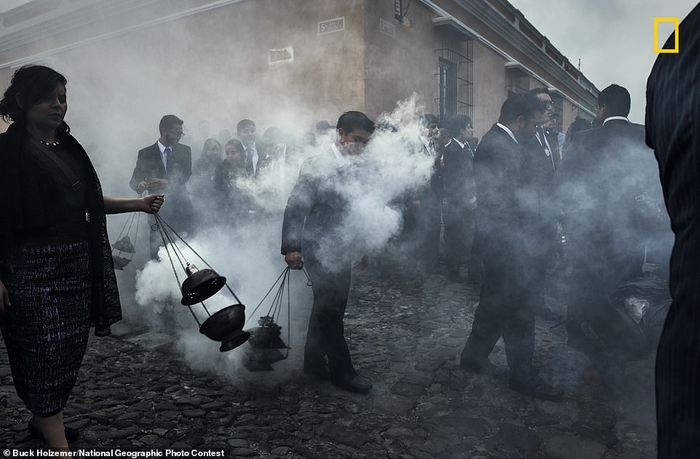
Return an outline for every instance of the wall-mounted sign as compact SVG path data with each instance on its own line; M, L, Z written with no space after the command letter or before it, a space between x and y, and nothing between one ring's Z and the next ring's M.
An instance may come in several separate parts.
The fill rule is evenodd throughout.
M271 65L284 62L293 62L293 47L289 47L282 49L269 49L269 64Z
M339 18L331 19L332 20L323 21L318 23L318 35L341 31L345 29L345 25L344 16Z
M390 23L390 22L380 18L380 32L384 33L384 34L394 38L396 33L394 24Z
M402 0L395 0L395 19L400 22L403 22L403 11Z

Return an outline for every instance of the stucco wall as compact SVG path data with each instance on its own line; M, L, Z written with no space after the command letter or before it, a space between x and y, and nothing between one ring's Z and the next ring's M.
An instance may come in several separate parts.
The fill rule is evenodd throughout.
M78 42L79 46L53 53L39 60L64 72L69 79L69 123L86 139L93 143L105 162L110 163L117 152L132 152L157 138L157 122L164 113L174 113L185 119L185 143L198 141L197 122L209 120L213 137L223 128L233 132L237 121L244 117L256 120L260 131L274 124L296 135L311 128L322 118L334 123L341 112L350 109L362 110L375 119L381 112L393 110L397 102L418 92L427 112L437 113L437 60L435 52L438 32L431 20L438 15L421 1L412 1L403 24L395 20L393 0L242 0L193 14L186 13L209 3L198 0L145 0L129 3L132 9L121 15L106 15L95 22L47 37L43 26L36 30L36 38L0 54L0 64ZM505 57L475 39L473 47L473 112L475 135L481 137L497 119L500 106L506 96ZM513 50L513 46L452 0L434 0L441 7L530 68L537 70L528 56ZM322 34L318 32L319 22L343 18L343 30ZM107 8L120 4L101 0L76 0L65 5ZM566 100L562 123L564 130L577 113ZM7 86L13 70L6 65L0 69L0 83ZM271 64L269 50L279 50L278 55L288 54L288 59ZM127 33L95 40L102 33L108 34L122 27L131 27ZM141 20L147 27L134 27Z
M367 77L366 96L368 115L373 116L386 111L391 111L395 108L397 101L407 99L416 93L428 112L437 113L437 108L434 103L437 91L437 81L435 75L437 68L437 60L435 56L436 34L432 21L433 15L419 2L412 2L410 14L402 24L394 18L394 1L366 0L367 10L367 33L366 72ZM382 25L381 20L387 21ZM394 36L390 36L393 30Z
M500 108L507 96L506 82L505 59L479 42L474 42L474 49L474 115L473 119L474 129L474 135L480 138L485 134L498 119L500 112Z

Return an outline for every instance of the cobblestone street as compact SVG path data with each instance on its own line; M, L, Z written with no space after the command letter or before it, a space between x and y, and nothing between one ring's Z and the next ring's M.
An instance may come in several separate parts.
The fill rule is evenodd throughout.
M498 370L493 376L469 374L457 365L479 298L476 284L447 282L442 275L425 275L386 258L355 275L346 320L346 333L357 370L375 383L369 395L348 393L301 371L302 346L293 345L288 360L276 363L274 372L245 372L234 379L190 366L163 330L155 331L129 318L113 327L112 337L91 338L81 374L65 411L66 425L81 430L81 438L72 449L139 451L171 449L186 451L223 451L225 457L410 459L507 458L613 458L640 459L656 457L653 386L653 358L620 367L618 375L605 375L603 386L588 386L582 378L589 359L565 344L565 329L556 322L538 319L535 362L544 377L566 391L562 403L527 398L508 389L508 374L501 340L491 358ZM42 447L42 443L31 439L26 429L30 416L15 393L4 347L0 351L0 445L26 451ZM556 300L549 306L557 314L565 313ZM242 347L229 352L240 354Z

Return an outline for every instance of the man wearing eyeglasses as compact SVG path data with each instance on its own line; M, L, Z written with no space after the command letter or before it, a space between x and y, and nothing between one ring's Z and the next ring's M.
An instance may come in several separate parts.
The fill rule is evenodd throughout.
M163 206L160 216L179 233L186 235L193 230L193 210L186 184L192 174L191 147L178 143L183 136L183 121L173 114L163 116L159 124L160 136L156 143L140 150L129 186L139 194L143 192L165 194L169 204ZM157 231L151 231L150 244L151 259L157 259L158 250L162 242Z
M524 232L529 266L527 271L529 290L529 304L537 316L550 320L559 320L545 303L545 295L548 264L554 253L557 230L557 216L555 210L553 187L553 179L561 158L559 152L557 140L548 133L547 126L551 123L554 112L554 107L547 88L535 88L528 92L538 99L540 110L535 135L530 137L524 144L526 175L530 178L522 194L527 208L526 228Z
M471 330L460 358L460 367L468 372L487 374L493 372L493 366L488 358L498 340L503 337L509 370L509 387L513 390L536 398L558 400L563 392L544 381L532 363L535 345L535 324L533 311L525 303L529 286L524 276L529 261L522 235L529 211L522 199L523 188L530 182L522 143L534 135L537 123L538 107L536 98L530 94L510 95L501 107L499 119L484 136L474 157L474 173L478 203L476 210L476 225L485 271L480 293L480 302L475 311Z

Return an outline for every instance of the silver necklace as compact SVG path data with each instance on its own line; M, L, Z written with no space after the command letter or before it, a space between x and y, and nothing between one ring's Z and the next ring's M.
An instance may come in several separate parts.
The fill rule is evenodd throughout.
M43 144L47 146L58 146L59 144L59 142L58 141L52 142L47 142L40 139L38 140Z

